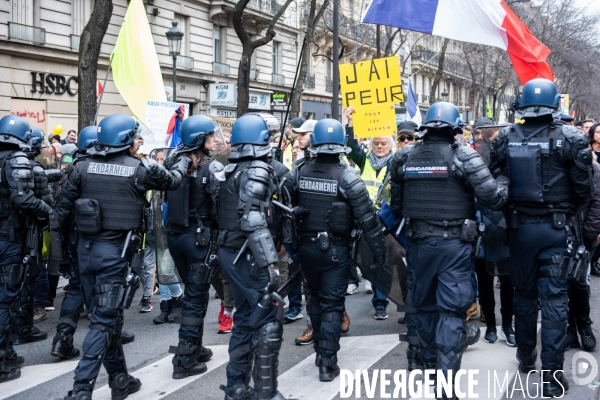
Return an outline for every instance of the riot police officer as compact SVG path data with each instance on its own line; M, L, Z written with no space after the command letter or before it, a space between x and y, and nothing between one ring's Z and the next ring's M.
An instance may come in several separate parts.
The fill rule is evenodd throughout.
M55 207L55 217L51 219L51 234L52 246L58 242L62 247L51 246L52 251L59 247L59 264L67 262L67 234L70 227L69 221L74 214L79 238L77 250L81 282L86 304L90 310L91 320L90 329L83 343L83 355L75 371L74 387L65 399L90 400L100 367L104 365L108 373L112 397L123 399L140 388L141 382L128 374L121 342L121 334L123 323L123 308L128 307L139 280L130 273L138 259L141 237L137 234L143 225L146 206L145 192L150 189L174 190L179 186L191 160L182 156L170 172L153 160L141 160L129 154L136 144L134 138L138 130L138 124L129 116L122 114L113 114L103 119L98 126L98 146L88 151L89 157L75 161L68 173Z
M205 372L207 368L204 363L212 357L212 350L202 346L203 326L209 299L209 291L211 279L218 262L216 258L216 242L213 238L217 231L216 210L216 201L219 191L219 182L214 175L223 170L223 165L209 157L210 153L225 149L225 140L220 129L209 117L202 115L195 115L186 119L181 126L181 137L182 145L175 154L189 156L193 161L179 188L174 191L167 192L167 201L169 213L167 221L168 247L180 276L185 284L185 292L181 316L175 318L175 322L180 324L178 346L171 346L169 352L175 354L173 361L173 379L180 379Z
M220 181L218 214L219 234L219 259L224 273L228 276L234 297L236 310L229 348L230 361L227 366L227 386L220 386L226 392L225 400L272 399L282 400L286 398L277 391L277 375L278 357L282 342L283 324L283 301L275 291L279 284L278 257L274 237L278 237L279 223L272 201L273 197L281 198L276 171L270 162L271 152L271 137L279 128L279 123L273 115L262 113L249 113L237 119L233 126L230 141L232 150L228 158L230 164L217 176ZM254 377L255 389L250 387L251 373ZM252 374L253 360L256 364Z
M35 252L33 255L37 256L37 249L33 248L31 239L38 237L34 229L27 229L28 226L34 227L38 218L47 218L52 212L51 207L35 196L33 191L34 183L32 168L26 154L18 149L30 140L32 133L26 119L8 114L0 120L0 164L1 168L0 199L0 337L0 383L20 378L20 368L24 362L23 357L17 355L12 345L11 336L14 330L14 317L19 308L18 297L24 275L28 273L27 269L31 267L24 257L26 248Z
M40 278L40 274L46 274L44 262L42 258L42 251L43 231L48 229L47 220L35 222L38 224L36 243L38 253L35 258L35 264L26 274L20 294L20 310L15 319L15 334L13 340L15 345L24 344L47 339L47 332L41 332L34 324L34 297L36 280ZM36 127L30 127L32 134L28 143L21 146L21 150L26 154L31 164L34 182L33 192L35 196L51 206L53 203L52 188L51 184L58 182L62 176L60 170L53 168L55 164L54 159L49 153L41 154L44 141L41 131Z
M364 239L370 247L375 263L371 269L383 267L385 260L385 246L381 228L378 222L365 184L356 170L341 161L340 156L350 151L345 145L346 139L344 129L337 120L325 119L317 122L311 135L311 151L316 157L305 163L301 163L290 172L288 180L293 186L290 191L295 212L300 239L298 254L311 294L309 314L314 329L313 336L316 355L316 364L319 368L319 380L324 381L333 381L340 371L337 362L337 352L340 348L341 325L349 270L351 265L350 236L355 220L363 233Z
M81 288L81 281L77 256L77 233L74 228L69 234L69 257L72 263L64 263L58 267L62 267L62 270L56 271L69 279L69 285L70 289L66 293L61 306L60 316L56 330L56 334L53 339L51 355L64 359L70 359L79 357L80 351L73 346L73 337L76 330L80 314L83 310L84 302L83 294ZM85 153L97 143L97 133L98 127L93 125L82 129L79 133L77 142L75 144L77 149L72 156L75 160L80 160L88 156Z
M506 213L509 226L510 274L515 290L514 302L517 355L520 370L525 373L535 369L538 304L539 299L542 311L541 337L542 343L541 359L543 374L542 394L547 397L561 396L568 388L568 382L562 372L568 313L567 301L568 281L567 270L570 264L578 262L576 252L581 243L576 227L569 222L570 218L581 205L590 200L595 190L591 171L592 155L586 137L575 128L555 121L559 114L560 97L553 82L545 79L533 79L525 84L514 105L515 117L525 120L523 124L514 124L502 130L492 143L490 169L496 174L510 177L509 205Z
M467 344L466 310L471 306L473 295L471 276L471 257L478 227L475 221L475 197L481 202L494 209L499 209L505 204L507 195L505 188L495 181L479 154L468 146L459 146L454 139L455 134L462 133L459 110L451 103L439 102L432 105L428 111L420 130L425 130L422 143L406 146L395 154L391 169L392 188L391 205L397 218L405 217L407 244L407 263L412 274L407 303L416 309L417 334L422 348L422 357L426 368L436 368L447 376L448 370L457 371L460 367L462 353ZM453 398L451 393L444 393L445 398Z

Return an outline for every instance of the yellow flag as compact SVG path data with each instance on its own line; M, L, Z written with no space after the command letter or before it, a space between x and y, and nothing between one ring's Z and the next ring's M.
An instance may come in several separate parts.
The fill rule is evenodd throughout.
M166 96L158 59L144 5L142 0L131 0L121 27L117 41L111 57L111 65L114 82L119 92L134 114L142 121L146 122L146 101L150 100L166 102Z

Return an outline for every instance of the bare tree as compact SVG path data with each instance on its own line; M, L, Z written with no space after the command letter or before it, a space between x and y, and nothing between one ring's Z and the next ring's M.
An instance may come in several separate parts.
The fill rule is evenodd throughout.
M94 3L94 8L80 38L78 72L78 129L79 131L88 126L93 125L95 116L97 111L97 98L96 93L97 71L98 60L102 43L109 24L113 9L113 4L112 0L96 0Z
M304 85L310 64L312 37L316 24L318 23L329 3L329 0L325 0L317 12L316 9L316 0L310 0L310 7L306 27L309 31L304 39L306 48L303 54L298 73L298 77L293 94L290 100L291 104L290 111L290 118L298 116L300 108L300 100L304 90Z
M287 0L275 14L268 23L266 27L265 36L252 40L250 31L251 27L244 25L245 10L250 0L238 0L235 6L233 14L233 27L242 45L242 54L239 65L238 70L237 89L238 93L237 116L240 117L248 111L249 101L250 69L250 61L255 49L272 41L276 34L275 29L275 25L284 13L293 0ZM263 32L263 27L259 26L257 33Z
M438 85L442 76L444 68L444 63L446 52L450 39L445 38L439 56L438 67L432 83L429 97L431 102L436 98L435 94L437 90Z

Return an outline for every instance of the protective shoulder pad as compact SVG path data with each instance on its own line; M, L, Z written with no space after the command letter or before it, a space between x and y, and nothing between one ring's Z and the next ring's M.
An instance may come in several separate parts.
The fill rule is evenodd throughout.
M562 128L561 135L564 136L565 140L569 142L574 149L584 149L589 147L588 145L589 141L585 134L574 127L569 125L563 125Z
M359 173L355 168L345 165L345 170L342 174L340 181L340 188L344 191L352 188L359 183L363 183Z
M247 171L247 175L248 179L265 183L267 187L270 182L271 178L272 168L269 164L259 160L255 160L249 164Z
M209 170L210 174L214 174L213 175L222 171L224 171L224 166L219 162L215 160L213 160L209 165Z
M31 168L30 160L29 159L25 153L21 151L13 152L10 158L10 167L14 169L23 169L23 168L27 169Z
M459 146L456 150L455 155L459 161L464 162L477 157L481 158L480 157L479 153L473 149L467 146Z

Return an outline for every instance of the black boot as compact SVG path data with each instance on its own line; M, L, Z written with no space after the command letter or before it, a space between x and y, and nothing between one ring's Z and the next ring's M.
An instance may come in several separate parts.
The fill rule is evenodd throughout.
M64 400L92 400L92 392L90 391L81 390L77 389L73 389L73 390L68 392L68 395L64 397Z
M474 344L479 340L481 332L479 327L476 325L472 325L467 328L465 343L467 347Z
M13 345L19 345L45 340L48 336L47 332L42 332L36 327L32 325L26 325L22 326L15 327L15 333L13 341Z
M409 344L407 351L408 367L408 371L419 370L423 370L423 362L421 358L421 353L419 345Z
M590 325L579 328L579 333L581 337L581 343L584 349L584 350L589 352L593 350L596 346L596 339L593 333L591 326L588 326Z
M171 309L169 313L167 318L169 323L173 323L175 319L176 318L181 316L182 309L183 303L183 294L178 297L174 298L172 298L168 301L171 303Z
M535 365L537 357L537 351L534 349L532 353L527 354L519 349L517 351L517 359L519 362L519 370L524 373L528 373L533 370L535 370Z
M335 355L330 358L326 358L320 357L319 362L319 380L323 382L333 381L340 373L340 369L337 363L337 356Z
M15 368L5 372L1 370L0 371L0 383L2 383L18 379L21 375L21 371L19 368Z
M239 384L241 385L236 385L232 387L227 387L222 384L219 388L225 392L225 400L251 400L254 393L252 389L243 384Z
M135 338L135 334L133 332L126 330L123 329L121 335L121 344L128 344L134 342Z
M168 300L164 300L159 303L161 313L156 317L153 320L154 324L163 324L168 322L168 317L171 311L171 302Z
M109 377L109 386L111 389L111 400L123 400L129 396L129 395L138 391L142 385L140 380L130 375L125 372L121 372Z
M201 354L201 348L196 341L191 341L180 339L177 347L171 346L168 353L176 354L175 355L172 361L173 365L173 379L181 379L189 377L189 376L201 374L207 371L207 367L205 364L197 361ZM210 352L210 356L212 356L212 350L206 349Z
M592 275L600 277L600 264L599 266L598 262L593 262L591 266L591 273Z
M577 334L577 331L574 326L569 325L565 341L565 351L575 348L580 348L580 345Z
M569 384L562 371L558 370L556 371L544 371L542 377L542 397L561 397L567 392L569 388Z
M11 369L16 369L21 367L24 363L24 357L18 356L13 347L12 342L8 347L5 355L4 349L0 350L0 367L3 365ZM6 361L5 359L6 356Z
M70 325L67 329L57 329L57 333L53 339L53 343L51 353L52 356L58 357L62 359L71 359L79 357L80 351L74 348L73 339L73 335L75 331Z
M203 363L208 361L212 358L213 354L212 349L211 351L208 347L200 346L200 352L197 358L197 362Z

